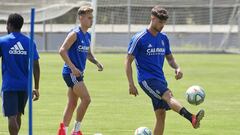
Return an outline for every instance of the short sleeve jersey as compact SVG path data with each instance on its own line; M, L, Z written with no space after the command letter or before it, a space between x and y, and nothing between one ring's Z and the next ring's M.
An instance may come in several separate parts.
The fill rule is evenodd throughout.
M27 91L28 75L29 52L29 37L28 37L23 34L19 32L14 32L7 35L0 37L0 52L2 59L2 91ZM34 60L38 60L39 58L35 43L33 45Z
M131 40L128 47L128 54L135 56L135 62L137 69L137 74L139 83L140 82L147 79L156 79L166 81L164 75L163 68L165 56L171 54L171 52L168 37L164 34L159 32L156 36L153 36L147 29L144 30L134 35Z

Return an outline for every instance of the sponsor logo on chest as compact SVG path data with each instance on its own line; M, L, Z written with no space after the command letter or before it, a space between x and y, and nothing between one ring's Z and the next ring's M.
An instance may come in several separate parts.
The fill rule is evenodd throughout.
M156 47L151 44L148 44L147 48L146 49L146 54L149 55L165 55L164 41L161 46L163 47Z
M9 54L18 55L27 55L27 51L25 51L21 43L19 42L17 42L14 46L10 48L9 53Z
M89 48L89 46L87 46L79 45L78 47L78 51L81 52L88 52Z

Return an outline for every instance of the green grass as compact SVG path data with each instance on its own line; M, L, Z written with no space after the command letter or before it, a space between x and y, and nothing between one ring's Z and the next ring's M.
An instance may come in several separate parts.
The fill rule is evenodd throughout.
M201 124L201 128L196 130L191 127L191 124L179 115L172 111L167 112L165 135L239 135L240 131L240 121L239 117L240 111L240 55L181 55L175 55L177 61L181 66L185 77L179 81L174 80L174 72L166 63L165 68L165 73L169 84L169 88L173 91L175 97L192 112L196 112L201 108L206 109L206 115ZM92 101L82 125L83 135L92 135L98 132L103 133L103 135L133 135L135 128L142 126L146 126L152 129L155 121L154 115L151 103L149 99L137 85L140 95L137 97L130 96L128 93L128 85L125 75L123 62L125 57L123 54L96 54L97 58L103 63L105 68L103 72L98 72L96 68L93 64L88 63L86 73L84 78L92 99ZM34 103L33 107L34 117L34 135L56 135L59 124L62 118L63 111L67 100L66 96L67 88L64 83L61 76L61 71L63 62L57 54L48 54L42 53L40 61L41 65L41 83L40 87L41 95L40 100ZM193 106L187 103L185 99L185 90L190 86L196 84L201 86L205 89L206 95L206 99L204 103L198 106ZM7 119L1 116L0 119L0 135L8 135L7 124ZM23 124L20 135L27 135L27 114L23 118ZM73 123L73 118L69 130L71 130ZM136 81L136 73L135 76L135 83ZM26 108L26 113L28 112Z

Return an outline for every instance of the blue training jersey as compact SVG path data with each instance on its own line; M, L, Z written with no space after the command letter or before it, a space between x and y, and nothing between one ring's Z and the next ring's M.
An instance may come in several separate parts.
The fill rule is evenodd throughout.
M171 54L170 48L169 41L166 35L162 33L159 32L156 36L154 36L146 29L134 35L131 40L128 47L128 54L135 56L135 62L137 69L138 82L142 82L143 80L150 79L156 79L164 81L166 81L165 78L163 70L163 66L165 57L165 55Z
M73 44L69 49L68 51L68 55L71 61L75 66L77 68L83 73L85 69L86 61L90 45L91 41L91 37L89 33L87 32L84 34L81 29L80 27L77 27L73 29L69 32L75 32L77 36L77 38L75 42ZM71 70L67 64L65 63L63 67L63 71L62 72L63 74L67 74L71 73Z
M21 33L19 32L14 32L7 35L0 37L0 52L2 59L2 91L27 91L28 85L28 77L29 49L29 38ZM33 51L34 55L34 60L38 60L39 58L38 52L37 51L35 43Z

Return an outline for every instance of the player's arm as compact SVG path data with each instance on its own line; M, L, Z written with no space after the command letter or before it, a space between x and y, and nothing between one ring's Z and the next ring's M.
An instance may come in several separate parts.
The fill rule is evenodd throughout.
M172 54L168 54L167 56L166 54L166 58L167 60L169 65L174 69L175 69L175 71L176 77L175 75L176 80L181 79L183 75L183 73L182 73L180 68L176 62Z
M129 85L129 94L133 94L131 95L137 96L138 94L138 92L134 84L132 72L132 63L134 59L134 56L130 54L129 53L126 57L125 64L125 70Z
M34 78L34 86L33 95L33 99L34 101L38 100L40 95L39 92L39 87L40 73L40 68L39 61L38 60L34 60L33 72Z
M90 62L94 64L98 67L98 71L103 71L103 65L100 63L98 61L94 56L92 52L91 48L90 46L87 57Z
M59 53L62 58L67 65L68 65L71 70L73 74L73 75L78 76L82 75L81 74L81 73L75 66L71 61L68 55L68 51L71 46L73 45L77 38L77 36L75 32L70 32L72 33L69 33L62 45L59 50Z

